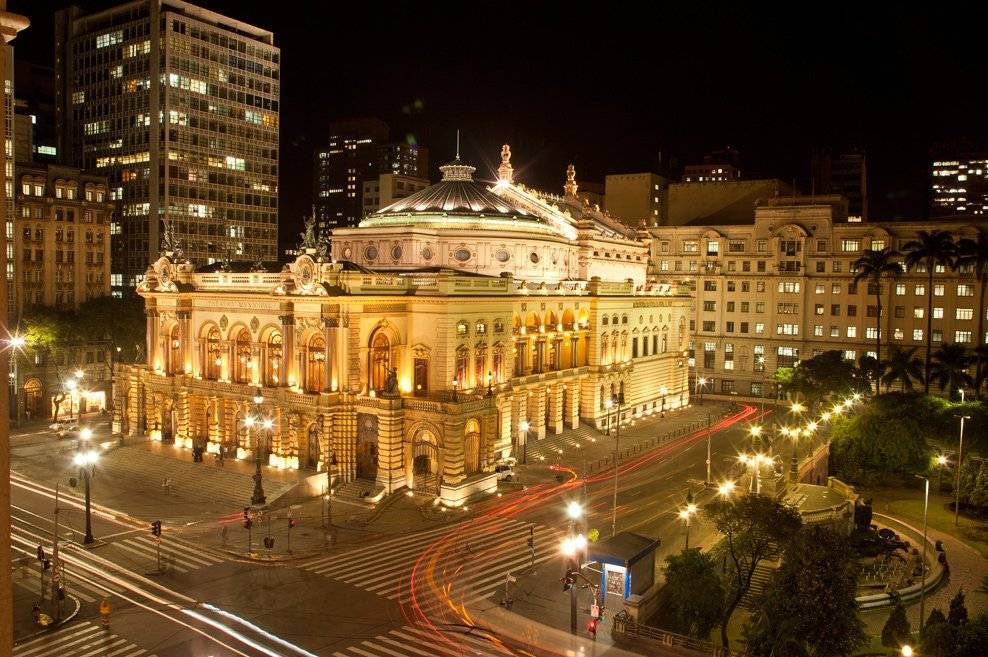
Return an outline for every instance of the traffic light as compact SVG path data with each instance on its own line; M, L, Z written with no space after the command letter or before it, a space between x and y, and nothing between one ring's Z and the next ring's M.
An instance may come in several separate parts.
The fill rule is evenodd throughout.
M162 529L162 524L160 520L157 520L152 522L150 526L152 535L156 537L160 537L162 532L161 527Z
M243 527L246 529L250 529L252 525L252 520L250 511L250 507L245 507L243 511Z
M577 577L577 571L571 569L567 571L565 577L560 580L563 582L563 592L570 590L576 583Z
M42 562L43 570L47 571L48 570L50 569L51 565L51 561L48 559L43 559Z
M40 561L44 561L46 556L42 545L38 545L37 550L37 559Z
M587 631L595 636L597 631L597 626L598 620L594 618L590 618L587 625Z
M527 544L530 549L534 549L534 528L530 526L529 529L529 536L527 540Z

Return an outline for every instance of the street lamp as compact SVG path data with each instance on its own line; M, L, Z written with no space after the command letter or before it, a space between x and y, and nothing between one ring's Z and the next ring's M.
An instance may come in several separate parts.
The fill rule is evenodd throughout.
M612 537L616 535L616 516L618 487L618 476L619 472L618 467L619 445L621 417L621 406L624 402L624 392L619 392L615 397L617 412L617 422L615 435L614 458L613 495L612 522Z
M731 480L727 480L720 484L718 488L718 493L725 499L729 497L733 494L736 486L735 482Z
M959 507L960 487L960 472L962 467L964 427L965 420L970 418L970 416L961 415L957 416L960 420L960 427L959 440L958 457L956 469L955 490L955 504L954 525L958 526Z
M606 414L605 431L605 435L610 436L611 411L615 402L610 398L605 401Z
M262 484L261 455L261 436L260 429L255 429L256 440L255 447L255 473L252 477L254 481L254 488L251 500L252 505L262 505L266 503L266 498ZM259 417L260 411L260 405L263 401L263 396L258 388L253 399L255 405L255 409ZM248 416L244 419L244 423L248 430L255 426L257 419L253 416ZM265 418L262 423L265 430L270 429L273 425L273 421L269 418Z
M703 405L703 394L704 388L707 382L706 378L701 377L697 379L698 399L698 405Z
M522 433L522 464L527 464L527 436L530 426L529 422L526 420L520 421L519 427Z
M685 521L685 549L689 550L689 538L690 520L691 516L695 514L697 510L697 506L693 501L693 496L691 491L689 491L686 500L686 506L679 511L679 518Z
M926 567L927 533L928 506L929 492L929 480L926 476L917 474L916 477L924 480L924 503L923 526L923 538L921 562L920 603L920 637L923 633L925 618L925 584L927 572Z
M571 572L580 571L581 557L587 545L586 537L582 534L577 534L575 530L575 523L583 514L583 508L577 501L570 501L567 506L566 512L569 519L569 535L562 541L561 550L568 560L567 569L567 578ZM570 594L570 611L571 633L577 634L577 588L574 581L569 588Z
M74 456L73 461L75 465L79 467L80 473L84 480L85 490L85 531L84 544L88 545L93 543L94 539L92 531L91 512L91 477L94 471L96 462L98 461L99 455L95 450L78 451Z
M89 441L92 437L92 431L89 427L85 427L80 430L80 439L82 440Z
M944 467L948 464L948 459L945 455L941 454L935 457L935 462L938 468L938 484L937 489L938 493L942 491L942 483L943 471Z
M903 657L913 657L914 653L914 649L910 645L906 644L901 647L900 651L902 656Z
M668 389L666 386L662 386L659 391L662 397L661 402L661 410L660 408L661 417L664 417L665 407L666 401L666 397L668 393Z
M18 396L19 379L18 374L18 351L22 351L27 343L26 339L22 336L14 334L7 342L11 350L11 362L10 381L11 407L14 411L14 415L18 426L20 426L20 408Z

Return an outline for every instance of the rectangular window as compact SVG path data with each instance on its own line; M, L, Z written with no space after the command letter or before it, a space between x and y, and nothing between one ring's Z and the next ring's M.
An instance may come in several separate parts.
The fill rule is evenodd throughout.
M827 239L817 239L816 244L816 248L818 252L825 252L827 249Z
M885 248L885 241L878 239L871 239L871 250L879 251Z
M706 312L715 312L715 307L716 301L703 301L703 310Z
M704 282L704 291L711 292L717 291L717 286L716 281L706 280Z
M768 248L768 244L767 240L756 240L756 251L759 253L763 253L767 252Z
M841 308L840 304L831 304L830 309L830 315L833 316L839 316L840 314L840 308Z
M817 274L818 273L824 273L825 271L825 261L816 261L815 266Z
M831 325L830 328L830 337L835 338L839 338L840 336L840 331L839 327L835 325Z
M942 343L943 339L943 334L941 329L933 329L931 334L933 343Z
M954 342L957 343L968 343L972 342L972 331L957 330L959 331L955 331Z
M973 319L973 309L969 308L955 308L955 319L960 320L969 320Z
M899 341L904 340L904 331L900 328L895 328L893 331L893 339Z
M704 367L708 369L712 369L715 367L716 347L716 343L704 343Z
M814 325L813 334L814 336L818 337L822 337L823 335L823 326L821 325Z
M740 303L740 309L742 313L748 313L750 308L750 302L744 301ZM988 312L985 313L988 314Z
M757 261L757 272L762 273L766 272L766 265L765 261Z
M749 333L749 322L741 322L740 325L740 333L745 334Z
M840 261L836 260L832 262L832 272L835 273L840 273L842 270L842 266Z
M874 305L866 305L866 317L873 318L878 317L878 307Z
M766 290L766 285L764 281L757 281L756 284L756 292L761 293L765 292ZM745 291L747 290L742 290Z
M944 315L944 309L941 307L935 307L931 310L933 311L932 315L933 319L943 319Z
M895 296L904 296L906 293L906 283L896 283L895 288Z
M856 338L857 336L856 326L848 326L846 331L847 333L847 337L850 338Z
M715 331L715 321L702 321L702 330L705 332L711 332Z
M783 293L799 293L800 289L800 285L799 282L793 281L780 281L778 284L778 292Z
M972 285L968 284L958 284L956 289L956 293L958 297L969 297L974 295L974 289Z
M850 361L856 361L856 350L845 350L843 353L844 359Z
M758 313L764 313L765 311L765 302L756 302L755 305L755 312Z
M751 270L751 265L750 261L743 261L742 264L742 272L750 272Z
M777 334L782 335L799 335L799 324L777 323Z
M777 349L777 366L781 368L784 367L792 367L799 359L799 352L798 348L785 346L779 346Z
M728 243L728 253L743 253L745 249L745 244L744 240L730 240Z
M818 294L824 294L826 290L826 287L824 283L817 283L815 286L815 293Z
M925 316L925 308L921 307L913 307L913 317L916 319L923 319Z
M734 370L734 345L731 343L726 343L724 347L724 370Z
M923 341L923 329L913 329L913 333L912 338L915 341Z
M815 304L814 310L814 314L817 315L823 315L824 313L824 305L822 304Z
M699 243L696 241L689 240L691 241L683 241L683 252L691 254L699 252Z
M753 345L753 352L754 359L753 364L753 372L765 372L765 358L764 345Z
M935 284L933 290L933 296L944 296L945 288L944 284Z
M719 255L719 241L715 240L708 240L707 245L706 254L709 256L714 256Z
M726 311L729 312L734 312L735 310L735 303L737 302L731 301L730 301L726 303Z
M728 281L727 284L727 291L730 292L734 292L736 289L736 285L735 281Z
M871 339L878 339L878 329L875 327L866 327L866 338Z
M831 294L833 295L837 295L841 294L841 284L839 283L833 283L831 286Z
M735 381L731 380L721 380L721 392L725 394L731 394L735 393L736 389ZM725 362L725 369L733 369L733 362L730 368L728 368Z
M857 306L855 305L848 305L847 308L847 316L851 317L856 316Z
M735 322L733 321L727 321L726 323L726 327L725 331L729 333L730 333L734 332Z
M905 310L904 306L894 306L894 318L905 318Z
M750 394L753 396L760 396L763 394L762 383L760 382L752 382L750 385Z
M925 296L926 293L925 288L925 284L916 284L914 287L914 292L915 296Z
M756 323L755 326L755 334L764 334L764 323Z
M848 239L846 238L841 240L841 250L844 252L856 252L860 250L860 239Z

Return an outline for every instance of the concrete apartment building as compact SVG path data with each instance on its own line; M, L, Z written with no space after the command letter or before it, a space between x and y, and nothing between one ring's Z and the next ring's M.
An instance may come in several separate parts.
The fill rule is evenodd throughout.
M830 350L839 350L853 360L875 351L876 311L874 296L866 283L854 285L852 263L867 249L890 247L899 250L921 230L936 228L950 231L956 239L975 236L980 228L979 218L958 217L931 222L848 222L846 200L841 196L773 198L760 203L746 225L699 225L652 228L650 273L669 283L686 282L696 290L690 327L691 390L699 377L707 379L707 392L757 397L776 393L771 382L775 370ZM977 346L979 283L971 271L935 271L933 294L933 349L946 342ZM911 271L883 287L881 324L884 358L888 346L919 347L917 357L924 354L928 275L923 271Z
M954 153L932 161L931 171L930 208L932 216L942 216L963 213L981 215L988 213L988 151L977 153Z
M227 259L243 261L277 260L280 55L271 32L179 0L138 0L86 15L76 6L56 13L55 58L56 114L60 160L109 176L111 199L121 203L121 212L114 236L112 285L116 292L135 285L164 245L163 224L170 224L172 235L195 265Z
M604 201L606 212L626 225L636 227L650 227L660 225L666 213L667 191L668 186L665 178L655 173L638 173L607 175L605 179Z
M416 176L393 173L383 173L372 179L364 180L362 187L362 194L363 216L369 215L399 199L404 198L430 186L430 180Z

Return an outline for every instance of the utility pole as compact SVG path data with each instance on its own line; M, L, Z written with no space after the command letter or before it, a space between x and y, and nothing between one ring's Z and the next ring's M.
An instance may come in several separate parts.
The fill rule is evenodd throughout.
M624 395L623 392L616 394L617 400L617 419L615 433L613 492L612 525L612 537L616 535L616 516L618 489L618 472L619 445L621 416L621 407L624 401Z
M709 485L712 481L711 464L711 414L707 413L707 445L706 468L706 478L705 483Z
M965 419L969 419L971 416L955 416L960 418L960 425L959 444L955 483L955 504L954 525L958 527L959 513L960 483L960 474L963 461L963 447L964 425Z

